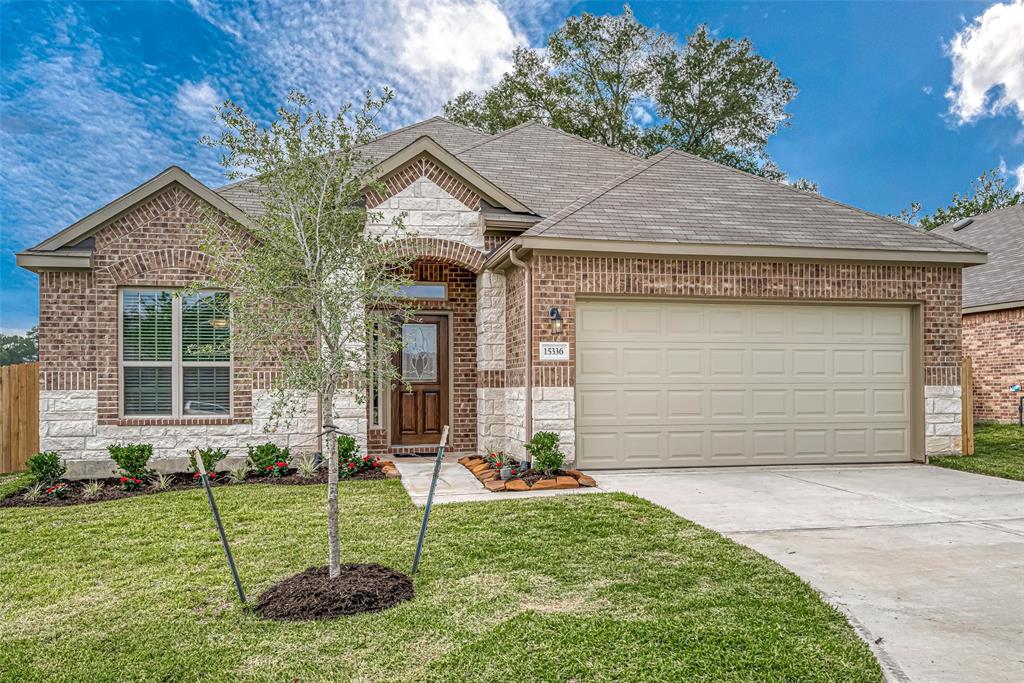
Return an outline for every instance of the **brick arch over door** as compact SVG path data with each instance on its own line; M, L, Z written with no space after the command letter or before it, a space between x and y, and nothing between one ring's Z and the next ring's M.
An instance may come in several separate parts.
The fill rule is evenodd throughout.
M477 275L482 272L485 260L484 254L479 250L460 242L438 238L415 237L402 240L403 253L414 256L419 259L439 261L459 266Z

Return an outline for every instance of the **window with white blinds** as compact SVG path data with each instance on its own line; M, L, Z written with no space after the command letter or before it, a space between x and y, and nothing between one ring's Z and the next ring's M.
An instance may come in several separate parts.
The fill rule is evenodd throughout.
M175 297L173 290L126 289L121 291L121 413L127 417L149 416L176 417L230 415L231 397L231 367L228 293L205 291Z

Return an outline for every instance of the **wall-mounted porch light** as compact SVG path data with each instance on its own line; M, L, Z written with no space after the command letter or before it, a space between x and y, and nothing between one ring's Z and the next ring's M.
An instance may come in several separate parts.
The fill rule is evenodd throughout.
M555 334L561 334L563 329L563 320L558 308L553 306L550 310L550 317L553 323L553 327Z

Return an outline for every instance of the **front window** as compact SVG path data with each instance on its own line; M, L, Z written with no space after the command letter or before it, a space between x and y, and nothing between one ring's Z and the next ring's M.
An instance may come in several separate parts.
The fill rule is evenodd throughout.
M445 300L447 297L447 285L444 283L412 283L399 286L399 293L402 297L425 300Z
M154 416L165 417L226 416L230 414L231 386L230 332L227 293L206 291L176 297L171 290L121 290L121 342L122 414L127 417Z

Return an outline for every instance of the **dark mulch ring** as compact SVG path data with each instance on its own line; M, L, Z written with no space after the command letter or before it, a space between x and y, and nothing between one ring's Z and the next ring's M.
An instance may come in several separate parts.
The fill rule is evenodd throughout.
M0 507L53 507L94 503L182 490L200 488L201 481L188 471L167 475L170 480L168 487L157 489L149 482L134 490L127 491L122 488L118 477L96 479L102 486L99 492L91 497L86 497L85 490L87 482L83 480L67 481L68 491L63 497L49 497L43 492L37 499L25 499L25 490L15 492L0 501ZM308 477L299 476L296 469L287 469L279 476L264 476L251 472L240 482L232 481L226 472L217 473L210 483L215 487L254 484L291 485L310 485L327 483L328 474L326 468L320 468L315 475ZM363 471L347 478L354 480L378 480L388 478L387 472L383 468Z
M321 620L366 612L377 612L413 598L415 594L411 577L381 564L342 564L339 578L330 579L327 567L312 567L273 586L263 593L254 609L264 618L283 621Z

